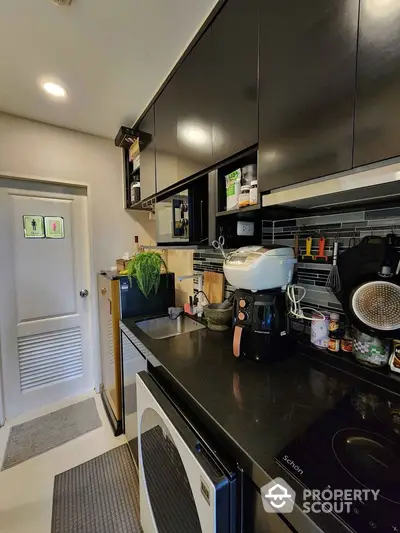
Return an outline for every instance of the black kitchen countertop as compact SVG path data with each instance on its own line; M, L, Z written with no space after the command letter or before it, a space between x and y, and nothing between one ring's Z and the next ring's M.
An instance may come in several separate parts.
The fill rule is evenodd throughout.
M291 476L276 463L275 456L348 393L354 389L367 390L374 386L349 373L341 371L324 362L322 353L320 361L307 355L307 349L294 342L293 353L283 355L283 359L267 364L258 363L242 358L235 358L232 353L232 332L214 332L206 328L170 338L157 340L147 336L135 323L140 319L124 319L121 323L121 329L129 336L136 346L152 364L161 365L155 370L169 376L181 391L187 394L195 406L206 415L206 420L215 423L226 446L233 443L237 459L259 489L276 477L283 477L295 489L299 487ZM305 515L299 510L285 516L298 532L319 531L310 526L311 515ZM313 524L317 521L321 531L339 533L347 530L331 515L319 515L312 518Z

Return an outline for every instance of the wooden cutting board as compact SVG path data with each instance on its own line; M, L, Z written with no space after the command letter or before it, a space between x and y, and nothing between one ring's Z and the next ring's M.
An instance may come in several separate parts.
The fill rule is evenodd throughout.
M204 280L203 287L204 292L207 296L210 303L222 303L224 299L224 294L225 278L223 274L214 272L205 271L203 279Z

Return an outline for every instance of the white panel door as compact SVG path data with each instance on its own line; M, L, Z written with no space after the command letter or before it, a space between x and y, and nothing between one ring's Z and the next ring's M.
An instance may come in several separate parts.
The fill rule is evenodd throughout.
M2 343L2 368L6 418L10 417L94 388L94 372L90 338L90 296L82 297L79 291L90 288L90 269L86 197L15 190L0 189L0 267L1 277L0 328ZM24 232L24 219L25 215L39 217L62 217L64 224L64 238L27 238Z

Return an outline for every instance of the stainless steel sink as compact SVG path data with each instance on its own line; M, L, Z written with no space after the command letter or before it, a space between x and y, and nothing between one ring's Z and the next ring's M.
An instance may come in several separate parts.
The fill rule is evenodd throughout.
M174 320L171 319L167 316L140 321L136 322L137 327L138 327L151 338L156 339L162 339L179 335L193 331L204 329L205 326L186 316L181 316Z

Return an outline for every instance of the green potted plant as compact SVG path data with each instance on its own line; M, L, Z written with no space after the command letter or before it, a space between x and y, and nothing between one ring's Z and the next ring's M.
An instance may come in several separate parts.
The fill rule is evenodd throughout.
M137 253L132 257L127 266L129 280L132 285L132 278L136 278L139 289L147 299L149 295L154 289L154 294L158 292L162 267L164 267L166 272L168 273L167 265L159 253L151 251Z

